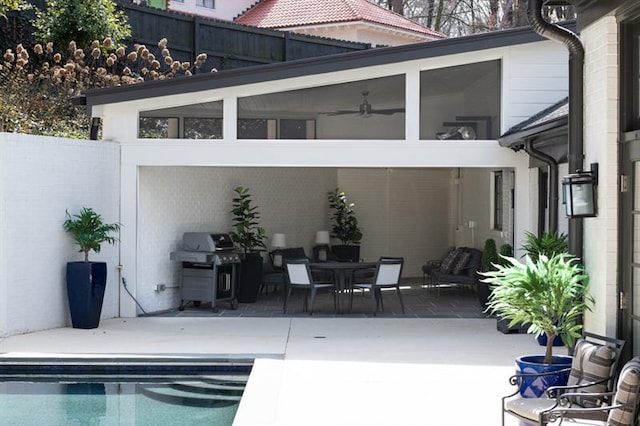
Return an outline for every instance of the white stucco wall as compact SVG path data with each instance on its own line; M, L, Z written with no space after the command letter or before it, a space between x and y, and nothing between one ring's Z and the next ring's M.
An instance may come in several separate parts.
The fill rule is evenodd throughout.
M618 81L618 28L614 15L599 20L582 31L581 38L586 50L584 91L585 97L584 122L585 169L589 169L589 163L599 163L598 206L598 217L584 220L584 256L591 283L591 292L596 301L593 311L585 316L585 330L613 336L616 332L616 295L618 244L618 194L617 190L618 162L618 152L617 148L619 104Z
M168 0L167 9L178 12L186 13L218 19L231 21L258 1L259 0L214 0L215 6L213 9L199 6L196 6L196 0L185 0L182 2Z
M108 224L119 220L119 164L120 152L118 144L95 141L87 141L4 133L0 133L0 337L10 335L63 326L70 324L66 295L65 274L66 262L83 259L72 240L62 229L66 210L73 214L83 207L91 207L104 217ZM91 255L90 260L108 262L108 281L101 318L118 317L118 246L103 245L101 253Z

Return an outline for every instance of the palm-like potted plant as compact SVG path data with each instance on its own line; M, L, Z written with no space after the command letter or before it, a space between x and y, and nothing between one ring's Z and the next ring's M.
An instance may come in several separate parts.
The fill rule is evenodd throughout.
M341 241L341 245L332 245L332 253L340 260L359 261L359 244L363 236L353 209L355 203L350 203L347 199L345 192L337 188L333 191L328 192L328 196L329 206L333 211L331 218L332 223L331 227L332 237L336 238Z
M119 240L114 234L120 231L120 223L105 224L101 216L92 209L84 207L78 214L72 215L66 210L66 219L63 224L63 229L70 233L75 242L79 247L79 252L84 254L84 261L68 262L66 274L68 299L73 327L89 329L98 327L101 313L107 276L107 267L106 262L89 262L89 253L93 251L99 253L103 243L114 244Z
M249 189L245 187L239 186L234 189L235 195L232 201L233 205L231 212L234 216L232 220L234 230L230 234L232 239L243 252L243 257L240 268L237 300L242 303L252 303L256 302L262 275L262 259L260 252L266 249L264 241L266 237L265 229L259 226L260 213L257 206L253 205Z
M482 273L486 278L482 281L491 284L492 291L489 297L487 310L501 318L509 321L509 327L524 325L528 326L527 332L536 336L545 335L547 339L545 356L521 356L517 361L521 371L528 370L541 363L545 370L565 369L571 362L571 357L553 356L553 341L558 335L569 348L581 334L583 313L590 309L589 305L593 303L593 299L588 293L588 276L576 258L566 253L557 253L550 256L541 253L536 260L527 255L523 262L511 257L504 257L505 265L495 264L495 270ZM560 384L568 378L568 373L552 384ZM538 397L544 389L531 391ZM554 366L557 362L562 365Z

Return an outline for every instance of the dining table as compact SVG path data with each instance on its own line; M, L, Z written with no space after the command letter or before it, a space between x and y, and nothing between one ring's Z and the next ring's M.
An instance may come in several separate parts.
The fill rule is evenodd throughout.
M350 292L355 271L360 270L374 270L377 266L377 262L349 262L327 261L325 262L314 262L310 263L310 269L313 271L329 271L333 272L334 282L336 286L338 311L340 313L344 313L343 304L341 295Z

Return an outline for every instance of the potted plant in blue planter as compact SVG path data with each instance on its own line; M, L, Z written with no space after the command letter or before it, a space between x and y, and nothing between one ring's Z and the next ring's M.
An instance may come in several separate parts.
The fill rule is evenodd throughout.
M103 243L115 244L119 239L111 234L120 231L120 223L106 224L101 216L92 209L84 207L78 214L72 215L66 212L67 219L63 223L64 230L69 232L84 255L84 261L68 262L66 272L67 292L72 323L73 328L89 329L98 327L101 313L107 276L107 267L106 262L89 262L89 253L93 251L99 253Z
M329 207L334 210L331 219L332 223L331 228L332 234L331 236L340 240L341 245L333 245L331 249L334 256L340 261L347 261L358 262L360 258L360 248L359 244L363 235L358 225L358 221L353 208L354 204L349 202L344 191L337 188L333 191L328 192Z
M583 314L593 302L593 298L588 294L588 277L583 267L576 258L566 253L557 253L550 256L540 254L534 261L528 254L523 262L511 257L502 257L507 263L494 265L496 270L481 273L486 277L483 281L491 285L491 293L489 297L487 310L501 318L509 321L509 327L524 325L528 326L527 332L536 336L546 335L545 354L521 356L516 361L520 373L546 372L560 370L565 370L558 376L532 377L523 381L520 391L523 397L540 397L547 387L566 384L572 359L570 356L553 355L553 340L559 335L567 347L573 347L575 340L581 336Z
M253 205L249 189L245 187L240 186L233 189L236 195L233 199L233 208L231 212L234 216L232 220L234 231L230 232L230 236L243 253L243 257L240 266L237 290L237 300L242 303L252 303L256 302L262 278L263 261L260 252L266 249L264 241L266 237L265 229L259 226L260 215L257 206Z

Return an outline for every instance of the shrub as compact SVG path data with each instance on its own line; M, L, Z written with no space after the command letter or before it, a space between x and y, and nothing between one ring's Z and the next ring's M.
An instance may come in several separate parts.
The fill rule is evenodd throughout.
M36 18L33 23L36 30L35 34L38 42L53 42L55 46L64 46L72 41L76 42L79 47L83 48L90 45L93 40L109 37L118 45L126 38L131 35L131 29L127 21L127 16L122 10L118 10L114 1L110 0L47 0L45 10L36 9Z
M87 137L91 123L83 108L72 107L70 99L90 89L121 85L134 84L148 80L160 80L190 75L206 62L206 54L199 54L194 63L174 61L167 47L167 39L161 39L154 54L147 46L136 44L128 53L124 47L117 47L109 37L100 42L95 40L85 49L79 48L72 40L65 50L56 51L52 42L37 44L30 50L20 44L14 49L6 49L0 64L0 85L4 88L0 93L0 131L71 137Z

